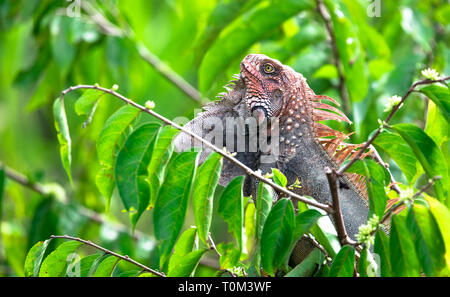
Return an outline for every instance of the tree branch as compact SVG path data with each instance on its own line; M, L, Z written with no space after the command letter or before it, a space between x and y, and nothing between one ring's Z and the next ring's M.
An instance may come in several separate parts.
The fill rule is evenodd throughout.
M324 254L325 258L326 261L331 264L332 260L330 260L331 258L328 253L322 245L312 236L308 233L302 235L303 238L306 238L311 241L312 244L317 248Z
M350 102L346 85L345 77L343 71L339 52L337 46L332 24L330 18L329 14L324 5L322 0L317 0L317 10L319 14L325 23L325 27L330 39L330 43L333 55L333 61L338 73L339 82L338 86L342 101L344 111L348 116L351 112L350 107Z
M30 189L40 194L44 195L48 194L45 189L45 187L41 184L30 180L24 175L0 163L0 168L1 166L4 170L5 174L9 179L13 180L18 183L25 187Z
M278 185L271 180L262 176L261 174L256 172L235 158L228 152L221 149L194 133L182 127L176 123L166 118L150 109L146 108L139 104L113 90L104 88L97 85L76 85L68 88L61 93L62 98L69 92L80 89L96 89L114 96L128 104L133 106L144 112L149 114L167 124L189 135L211 149L241 168L249 175L269 185L276 190L294 199L323 210L329 213L333 213L333 209L328 205L307 198L290 191L285 188Z
M132 259L128 256L127 255L123 256L105 248L93 243L90 241L84 240L79 238L66 235L58 236L52 235L49 237L53 239L57 238L64 239L81 242L82 243L89 246L93 247L99 250L104 252L105 254L109 254L116 257L133 264L139 267L145 271L146 271L158 276L165 277L165 274L161 272L152 269Z
M326 166L325 171L329 185L332 199L333 216L334 220L339 241L343 245L349 244L353 245L355 242L349 238L346 230L343 218L338 192L337 175L335 170Z
M32 181L27 177L21 173L7 166L3 165L6 177L11 180L16 182L29 189L41 195L45 196L50 194L45 184L40 184L42 183ZM92 221L101 224L107 224L111 227L118 232L128 233L127 227L120 224L109 221L102 215L80 205L76 205L82 215ZM137 230L135 230L130 236L135 239L141 238L147 236ZM64 197L58 201L64 204L68 204L68 200L64 191Z
M445 83L445 81L450 79L450 76L448 76L437 80L433 80L427 79L418 81L412 84L408 90L403 96L401 100L398 104L394 106L384 122L384 123L388 124L392 118L408 97L415 89L418 85L430 84L439 82L441 83ZM358 152L353 159L352 159L339 169L337 172L338 175L341 175L352 165L361 157L364 152L374 141L381 133L385 127L379 127L369 140L365 144Z

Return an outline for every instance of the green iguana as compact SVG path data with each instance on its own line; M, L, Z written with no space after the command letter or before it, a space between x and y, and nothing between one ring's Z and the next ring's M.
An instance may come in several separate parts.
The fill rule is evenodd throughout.
M288 66L266 56L258 54L250 54L241 62L239 75L226 86L227 92L221 94L222 99L211 103L205 106L205 111L184 126L185 128L236 154L236 158L254 170L261 170L263 174L271 171L271 168L277 168L286 175L289 185L300 180L301 188L294 190L299 194L310 196L322 203L331 202L330 190L324 169L328 167L337 169L343 161L355 155L362 146L342 142L349 136L318 122L329 120L351 122L338 108L323 102L328 101L338 106L337 102L329 97L315 95L306 82L305 78ZM339 179L339 194L345 226L350 237L354 239L360 225L366 223L368 212L368 204L364 177L347 173ZM265 137L271 147L279 150L272 162L262 162L262 157L272 152L262 152L259 147L253 144L258 141L253 139L248 126L240 124L238 120L229 125L230 119L254 119L257 125L263 127L264 131L258 130L257 138ZM234 176L245 175L244 171L225 159L219 183L225 187ZM297 246L297 264L314 248L309 239L302 239ZM175 140L176 148L180 151L202 144L194 144L187 134L181 133ZM244 189L247 195L255 193L255 182L248 178ZM240 137L245 137L246 146L238 148L235 141ZM206 147L201 156L202 160L211 152ZM361 156L366 157L369 151Z

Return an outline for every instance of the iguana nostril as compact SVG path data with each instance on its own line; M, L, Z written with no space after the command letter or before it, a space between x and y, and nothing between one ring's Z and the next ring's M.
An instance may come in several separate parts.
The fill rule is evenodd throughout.
M258 125L260 125L266 120L267 114L266 110L264 108L260 107L254 107L252 111L252 115L256 120Z

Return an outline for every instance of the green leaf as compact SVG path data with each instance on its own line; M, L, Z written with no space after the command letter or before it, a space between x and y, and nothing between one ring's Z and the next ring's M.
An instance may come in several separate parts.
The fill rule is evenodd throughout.
M320 250L316 249L314 249L302 262L295 267L288 273L284 276L287 277L309 277L313 275L316 270L320 267L322 263L324 258L323 255Z
M380 268L381 276L388 277L392 276L392 267L390 259L390 252L389 239L383 231L377 231L375 235L374 250L375 254L379 256L379 260L378 264Z
M392 267L393 276L420 276L420 267L415 250L414 244L412 240L411 234L407 228L405 218L399 215L394 215L391 222L389 250L390 250L390 260Z
M272 188L268 185L264 183L260 182L258 186L257 202L256 203L257 210L256 214L257 236L258 241L260 240L265 221L272 207L273 201Z
M330 267L327 265L321 265L320 269L319 270L319 271L314 274L314 277L328 277L330 271Z
M117 258L113 256L108 257L102 261L100 263L95 271L94 276L95 277L109 277L113 276L113 273L115 268L117 264L121 259Z
M240 249L236 249L235 245L232 241L228 243L221 243L215 246L221 255L219 259L220 267L222 269L230 269L234 267L235 267L239 260L241 253Z
M434 188L439 199L443 202L445 201L448 194L448 188L449 184L447 164L443 155L439 148L435 143L425 132L415 125L409 124L398 124L391 127L408 143L430 179L436 176L441 176L442 178L434 183ZM450 199L448 199L446 203L450 203Z
M118 277L134 277L139 276L137 275L141 272L138 270L127 270L129 271L125 271L119 274Z
M110 255L106 253L104 253L97 256L87 270L86 268L85 276L91 277L94 276L100 264L106 259L110 257ZM82 277L84 272L83 268L83 264L81 269L82 271Z
M218 212L222 217L228 226L228 232L232 234L236 242L238 251L241 252L243 247L243 223L244 219L243 202L243 188L244 176L238 176L231 181L227 186L223 192L219 200L218 205Z
M423 51L427 52L432 50L430 45L433 37L433 30L430 23L425 22L427 21L421 13L417 9L413 9L410 7L401 7L402 21L401 23L403 30L407 33L421 46Z
M434 85L429 85L420 89L420 92L427 96L430 99L434 102L439 109L442 114L449 124L450 124L450 91L448 87L438 86L440 85L432 84Z
M139 277L155 277L155 275L149 272L146 272L139 274L138 278Z
M96 266L103 257L103 255L101 254L94 254L81 258L79 262L80 268L80 273L79 277L86 277L90 276L90 272L95 270Z
M368 258L368 250L366 245L365 244L360 254L360 257L357 264L357 270L360 276L363 277L367 277L368 275L368 273L367 272L370 264Z
M445 245L440 231L435 219L426 206L416 204L408 210L407 225L411 233L413 241L415 245L418 258L424 272L428 276L439 276L445 267Z
M429 206L431 212L439 228L443 238L446 252L445 255L446 264L450 275L450 223L449 225L450 219L450 212L448 208L437 200L430 197L426 197L426 200Z
M60 212L56 208L56 202L53 197L49 197L42 200L36 207L33 214L30 224L29 234L28 238L28 242L32 243L44 240L57 232L58 222L59 218L64 219Z
M73 253L83 243L76 241L69 241L63 243L54 251L46 257L42 264L39 274L40 277L61 277L65 275L68 262L68 256Z
M368 55L376 57L384 58L388 60L390 59L390 51L389 47L386 42L383 35L376 30L372 25L368 23L369 18L367 18L369 12L366 6L357 1L349 0L344 0L345 5L348 10L348 15L346 16L352 24L351 26L355 28L355 32Z
M313 78L318 78L331 79L338 78L338 74L336 66L332 64L326 64L322 66L314 73Z
M103 91L96 89L89 89L84 91L82 96L76 101L75 106L75 110L78 115L86 115L90 114L92 110L100 98L105 94Z
M108 211L111 197L115 184L114 169L116 160L116 156L125 142L129 128L141 111L131 106L124 106L116 111L106 122L100 134L96 145L98 158L101 165L101 168L97 174L96 179L96 184L100 192L106 199L106 211Z
M3 200L5 188L6 182L6 178L5 171L2 165L0 163L0 222L2 221L3 205Z
M402 137L397 134L388 131L384 131L374 140L374 145L379 148L386 152L396 163L400 168L404 174L409 183L412 183L414 178L417 174L418 168L417 160L412 150Z
M387 197L386 193L385 188L390 182L390 178L389 174L383 166L374 161L370 159L360 163L364 164L366 180L370 180L371 181L366 183L367 192L369 197L369 212L368 216L369 218L376 214L380 218L382 217L386 209Z
M270 275L274 276L277 270L284 262L289 253L290 248L293 238L295 225L294 210L292 203L289 199L283 198L276 203L271 210L265 222L261 238L261 263L264 271Z
M176 245L175 244L174 252L170 259L169 263L168 276L177 277L187 277L191 276L193 272L199 263L200 259L203 255L209 249L194 250L196 245L195 241L197 230L196 228L190 228L185 231L180 237Z
M51 39L52 53L57 65L58 65L61 70L63 76L66 74L74 59L76 54L76 49L75 45L71 42L70 37L70 32L72 21L70 17L57 15L53 17L50 26Z
M312 6L310 1L288 0L276 0L263 3L266 5L259 5L244 17L240 18L227 27L210 48L204 57L200 66L199 73L199 80L200 90L204 92L210 89L217 76L224 71L232 61L241 57L251 45L263 38L270 32L278 27L286 20L304 10Z
M52 239L49 239L45 241L40 241L35 244L29 251L26 258L24 271L26 277L38 276L44 254L51 240Z
M358 261L357 268L358 274L362 277L371 277L378 276L376 273L375 269L376 269L371 262L371 255L367 246L364 246L361 252L360 253L360 257ZM376 264L380 266L380 263Z
M314 237L325 249L330 256L333 257L338 253L341 247L335 231L335 228L328 216L323 216L317 220L317 223L310 228L310 232ZM299 201L298 205L298 209L301 213L307 211L311 207Z
M213 198L216 187L218 183L222 166L222 156L215 152L212 152L205 161L199 168L195 179L193 191L193 206L195 221L198 231L199 238L207 245L207 239L211 223L213 207Z
M198 156L197 152L183 152L172 159L169 163L166 173L166 177L160 189L158 198L155 205L153 218L155 234L156 238L161 241L160 246L160 267L164 266L179 234L183 225L191 192L192 185L196 170L196 165Z
M338 51L344 74L349 95L351 101L356 102L363 100L368 92L369 88L368 79L367 81L368 72L367 65L365 61L365 52L362 47L359 39L355 31L356 27L352 25L350 17L346 17L344 8L342 3L334 1L327 1L329 0L323 2L328 9L333 27L336 45Z
M282 187L286 187L287 183L287 179L282 172L275 168L272 168L273 180L275 183Z
M62 163L72 185L73 183L71 173L71 141L69 129L66 114L64 107L64 102L62 98L57 98L54 103L53 108L53 113L55 121L55 129L56 127L58 141L60 145L60 154Z
M328 277L352 277L354 272L355 251L353 247L346 245L341 248L341 249L334 259L331 266Z
M161 185L163 181L166 167L172 155L173 151L173 146L172 139L179 131L168 125L162 127L162 128L157 137L155 145L152 152L152 157L150 163L148 167L148 173L151 189L151 194L150 199L149 208L153 208L156 202L158 196L158 192Z
M201 250L196 250L191 252L184 256L184 258L174 263L172 267L169 266L169 269L168 276L175 277L186 277L191 276L194 271L196 268L202 256L208 251L210 250L206 249L199 249Z
M314 209L311 209L304 211L296 215L295 219L294 240L294 244L299 240L302 235L306 233L309 229L317 223L318 219L322 217L322 214L318 211Z
M429 100L428 103L425 131L433 140L440 148L446 142L448 142L450 133L449 132L449 123L447 122L448 118L444 117L437 107L433 102L434 101ZM443 150L444 156L445 154L445 150ZM448 160L448 153L446 157Z
M256 241L256 210L255 205L253 202L249 202L245 210L245 219L244 223L245 227L246 242L246 249L247 255L251 255L255 247Z
M255 6L255 5L262 0L254 0L250 1L246 0L221 0L216 5L211 13L208 18L207 25L204 31L198 41L194 47L196 50L196 54L202 57L204 53L211 45L216 39L219 35L220 31L224 28L240 15L246 11L250 8Z
M172 256L171 257L170 262L175 258L179 258L175 260L180 260L184 256L190 252L195 248L196 244L196 242L197 228L193 227L190 228L184 231L178 240L174 248L174 252ZM170 263L169 265L170 268Z
M148 205L150 197L150 187L147 178L147 167L151 160L152 148L154 146L155 140L160 129L160 124L150 123L141 126L134 131L128 138L125 144L119 153L116 162L115 175L120 196L127 211L129 211L133 227L134 228L140 216L146 209Z

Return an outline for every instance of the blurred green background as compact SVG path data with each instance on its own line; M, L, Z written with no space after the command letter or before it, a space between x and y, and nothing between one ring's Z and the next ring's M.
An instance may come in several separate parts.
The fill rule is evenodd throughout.
M30 181L40 183L66 194L45 197L10 180L6 184L5 194L0 197L0 276L23 275L23 263L28 249L37 241L46 239L52 234L67 234L88 239L139 260L151 266L155 266L151 219L151 211L145 212L134 235L130 235L128 214L121 212L123 206L117 196L113 197L110 213L104 214L105 201L95 186L95 176L99 168L96 155L95 142L105 121L122 103L112 97L101 101L91 124L83 129L84 118L76 116L72 106L78 94L74 92L67 96L66 105L72 137L72 166L74 185L70 184L61 164L51 105L63 89L76 84L98 84L104 87L120 86L118 92L140 103L152 99L156 104L155 111L170 119L181 117L191 118L202 103L214 98L234 73L239 73L239 63L247 53L263 53L288 65L304 75L315 93L328 95L343 103L353 124L350 130L356 131L351 140L356 143L363 142L378 125L377 119L385 117L385 104L392 95L403 95L414 80L420 79L420 70L430 67L445 75L450 74L450 6L447 0L428 0L372 1L362 0L324 1L338 54L340 71L336 69L332 43L323 18L317 9L317 1L285 0L134 0L76 1L54 0L0 0L0 163L24 174ZM394 122L411 122L423 128L427 114L427 99L414 93L395 117ZM448 129L444 119L437 117L444 124L437 137L448 160ZM227 237L223 221L213 220L212 232L218 239ZM391 168L398 181L407 182L389 156L383 156L391 164ZM178 74L183 85L193 89L193 94L189 95L172 82ZM193 223L192 212L188 212L185 227ZM340 88L339 71L345 80L344 90ZM196 273L208 275L209 269L205 268ZM141 117L141 121L154 121L147 115Z

